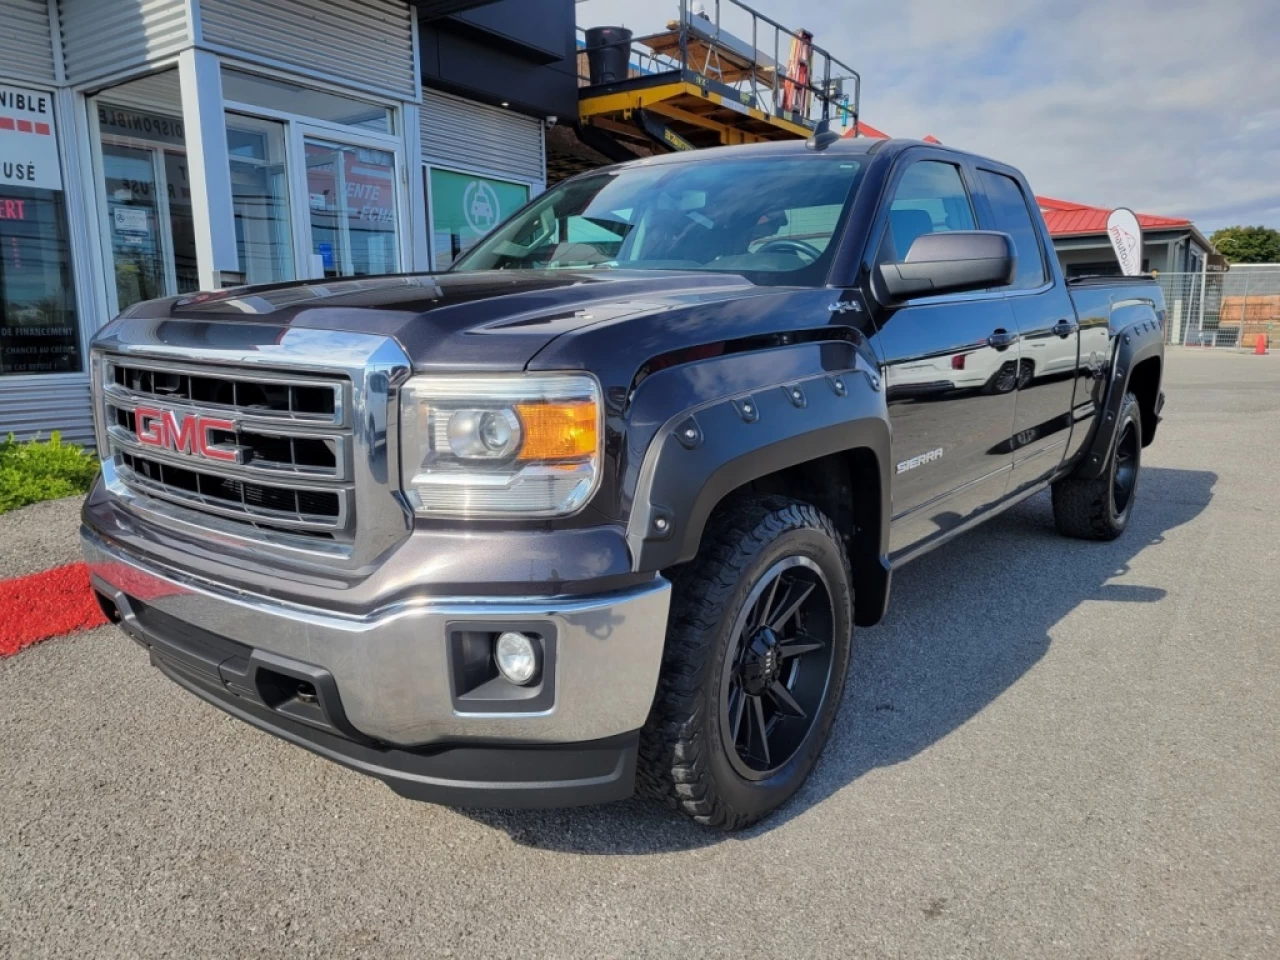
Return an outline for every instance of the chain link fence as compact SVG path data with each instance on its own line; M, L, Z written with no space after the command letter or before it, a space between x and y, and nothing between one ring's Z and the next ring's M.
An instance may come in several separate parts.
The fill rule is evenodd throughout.
M1262 338L1264 349L1275 343L1280 333L1280 264L1235 265L1226 273L1163 273L1157 278L1166 298L1168 343L1254 352Z

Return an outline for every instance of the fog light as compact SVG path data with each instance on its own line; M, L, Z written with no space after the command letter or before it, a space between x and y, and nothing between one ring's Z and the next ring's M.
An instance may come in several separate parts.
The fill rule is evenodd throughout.
M537 642L532 638L518 632L504 632L498 638L495 644L494 655L496 664L500 672L508 681L521 686L530 684L537 676L539 664L539 651Z

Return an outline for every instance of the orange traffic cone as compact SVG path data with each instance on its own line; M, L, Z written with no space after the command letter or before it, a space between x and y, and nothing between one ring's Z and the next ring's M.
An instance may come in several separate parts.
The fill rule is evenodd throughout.
M1254 353L1258 356L1263 356L1268 354L1268 334L1259 332L1256 339Z

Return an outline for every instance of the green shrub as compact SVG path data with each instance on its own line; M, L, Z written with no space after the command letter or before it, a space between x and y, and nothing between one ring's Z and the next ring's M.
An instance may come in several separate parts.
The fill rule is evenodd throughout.
M19 444L11 433L0 445L0 514L34 503L87 492L98 472L99 466L96 457L76 446L62 443L59 432L53 432L47 441L35 440Z

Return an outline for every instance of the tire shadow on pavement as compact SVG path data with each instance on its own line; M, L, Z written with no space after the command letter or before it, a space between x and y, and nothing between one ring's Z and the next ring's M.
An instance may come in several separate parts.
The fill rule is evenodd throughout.
M976 716L1046 655L1053 627L1085 601L1157 603L1168 594L1163 587L1108 583L1126 573L1134 556L1163 542L1168 532L1195 519L1210 502L1217 475L1206 471L1148 468L1143 472L1135 511L1125 534L1109 544L1065 539L1056 534L1047 493L1031 499L896 572L888 615L882 625L857 632L844 700L826 750L809 781L794 798L759 825L732 835L697 826L652 802L635 798L607 806L545 811L462 811L475 821L504 831L520 845L588 855L634 855L695 849L722 842L747 842L802 815L872 770L908 761Z

